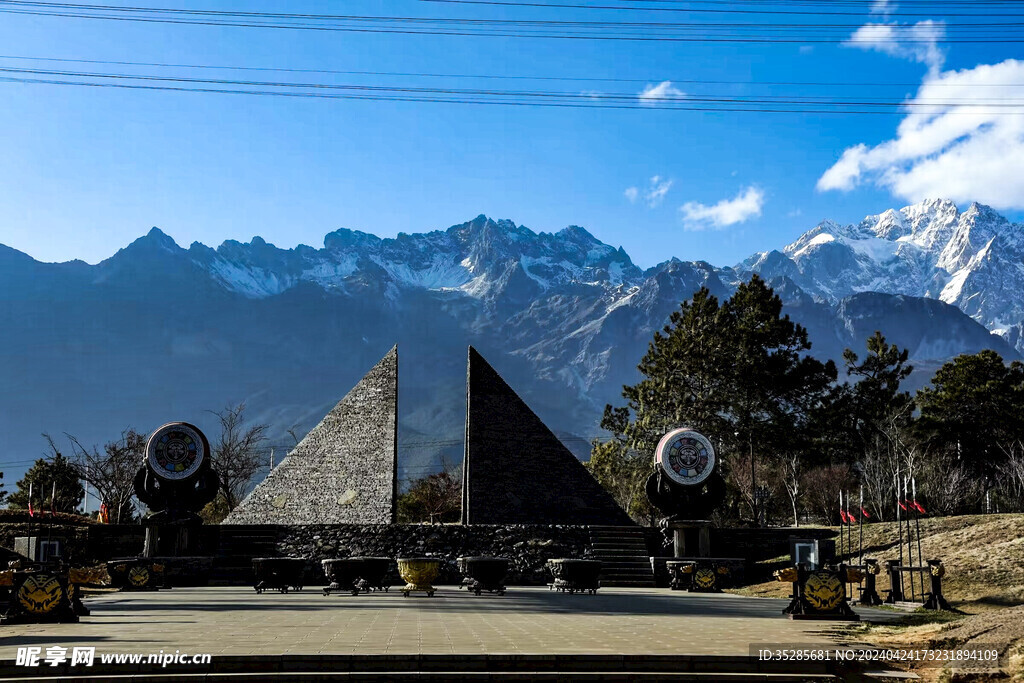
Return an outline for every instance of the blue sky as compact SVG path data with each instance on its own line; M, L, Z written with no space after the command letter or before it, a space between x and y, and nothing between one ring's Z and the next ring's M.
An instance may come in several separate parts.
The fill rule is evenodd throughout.
M0 241L42 260L101 260L156 225L186 246L194 240L212 245L259 235L283 248L303 243L321 247L324 234L342 226L386 236L448 227L482 213L548 232L577 223L647 267L673 256L729 265L757 250L780 247L823 218L851 221L931 195L988 202L1018 221L1024 208L1024 115L963 111L972 95L999 98L1024 96L1024 56L1018 44L928 44L928 36L943 36L943 16L900 18L896 3L862 3L863 15L816 19L872 26L859 47L839 44L725 44L352 33L183 25L0 14L0 67L350 84L610 92L636 96L652 91L664 98L761 94L798 97L927 98L919 83L958 103L923 119L893 109L882 115L673 111L659 102L632 109L554 108L260 97L0 82ZM667 21L659 13L440 4L401 0L370 2L163 2L146 6L280 12L568 20ZM626 82L502 80L228 71L20 60L25 57L328 70L630 79ZM781 81L897 84L847 87L763 85ZM709 21L708 16L675 15L670 21Z

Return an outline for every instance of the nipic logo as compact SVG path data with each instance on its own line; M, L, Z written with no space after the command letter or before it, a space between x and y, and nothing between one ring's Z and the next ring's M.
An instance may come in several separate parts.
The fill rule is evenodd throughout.
M44 657L42 646L19 647L17 651L16 666L37 667L44 664L55 667L65 663L71 666L93 666L97 655L95 646L77 646L71 648L56 645L46 647ZM172 652L161 650L157 653L146 654L136 653L115 653L99 654L100 664L130 664L135 665L144 664L165 667L172 665L195 665L210 664L213 657L209 654L198 654L192 655L176 650Z
M41 661L42 646L33 647L19 647L17 652L16 661L17 666L35 667L43 663L53 667L69 662L73 666L79 665L92 666L95 658L95 646L71 648L71 656L69 661L68 654L69 648L58 646L51 646L46 648L46 654Z

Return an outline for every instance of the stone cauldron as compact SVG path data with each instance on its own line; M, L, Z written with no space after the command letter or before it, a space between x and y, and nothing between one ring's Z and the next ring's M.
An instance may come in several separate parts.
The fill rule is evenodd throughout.
M508 558L487 556L469 556L457 558L459 568L466 576L460 588L464 586L479 596L483 591L492 592L502 596L505 592L504 580L508 572L510 562Z
M352 557L322 560L323 571L331 585L323 589L324 595L334 592L351 592L354 596L361 592L370 592L376 590L388 591L387 576L392 560L386 557Z
M561 592L595 594L599 586L599 576L602 566L601 561L590 559L561 558L548 560L547 566L555 579L551 587Z
M387 592L390 586L387 581L388 574L392 561L390 557L357 557L362 563L361 573L360 577L363 590L382 590Z
M431 582L437 578L440 568L440 562L439 558L423 557L397 558L398 567L400 575L407 583L401 590L404 596L408 597L410 593L415 591L424 592L430 597L434 596L435 589Z
M353 595L358 595L361 589L359 585L364 564L360 558L336 558L334 559L325 559L321 562L324 573L330 584L322 590L325 596L333 592L349 592Z
M282 557L264 557L262 558L253 558L254 588L258 594L266 590L277 590L282 593L287 593L289 588L301 591L304 583L306 558Z

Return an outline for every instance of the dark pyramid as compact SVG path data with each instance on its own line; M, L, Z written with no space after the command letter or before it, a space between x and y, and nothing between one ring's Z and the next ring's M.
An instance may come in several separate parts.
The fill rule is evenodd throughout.
M394 522L397 484L397 438L398 358L396 346L335 406L238 506L222 523L229 524L388 524Z
M634 525L629 517L583 466L475 349L470 346L468 355L467 388L467 408L463 487L462 520L463 524L561 524L584 525Z

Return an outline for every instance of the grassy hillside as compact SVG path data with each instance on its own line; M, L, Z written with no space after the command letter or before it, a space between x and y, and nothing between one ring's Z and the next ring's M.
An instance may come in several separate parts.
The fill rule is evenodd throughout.
M901 623L885 625L862 624L850 627L846 635L884 647L951 649L966 646L997 647L1005 658L1005 668L999 673L964 670L956 671L914 666L913 670L924 681L1024 680L1024 513L940 518L923 518L920 525L922 555L927 559L942 559L947 570L943 585L947 599L966 614L910 613ZM895 523L877 523L864 526L864 556L882 561L899 558L899 533ZM765 580L773 570L786 564L788 557L760 563L759 582L732 591L750 595L789 597L791 584ZM851 564L859 561L858 530L854 527L853 553L843 552L843 559ZM890 586L885 573L878 577L879 593ZM917 565L917 544L915 536L913 551Z
M938 518L922 518L920 525L922 553L925 559L942 559L947 571L943 587L948 600L964 612L973 613L996 607L1024 605L1024 514L996 514ZM899 558L899 535L896 523L876 523L864 525L864 556L882 561ZM735 591L747 594L784 597L789 595L790 585L769 580L771 571L784 565L789 558L776 558L759 564L760 571L753 578L758 582ZM857 563L859 559L858 531L854 526L852 554L844 547L840 554L846 562ZM883 573L878 579L879 592L889 588L888 576ZM915 528L913 551L915 564L918 556ZM904 556L906 560L907 544L904 538Z

